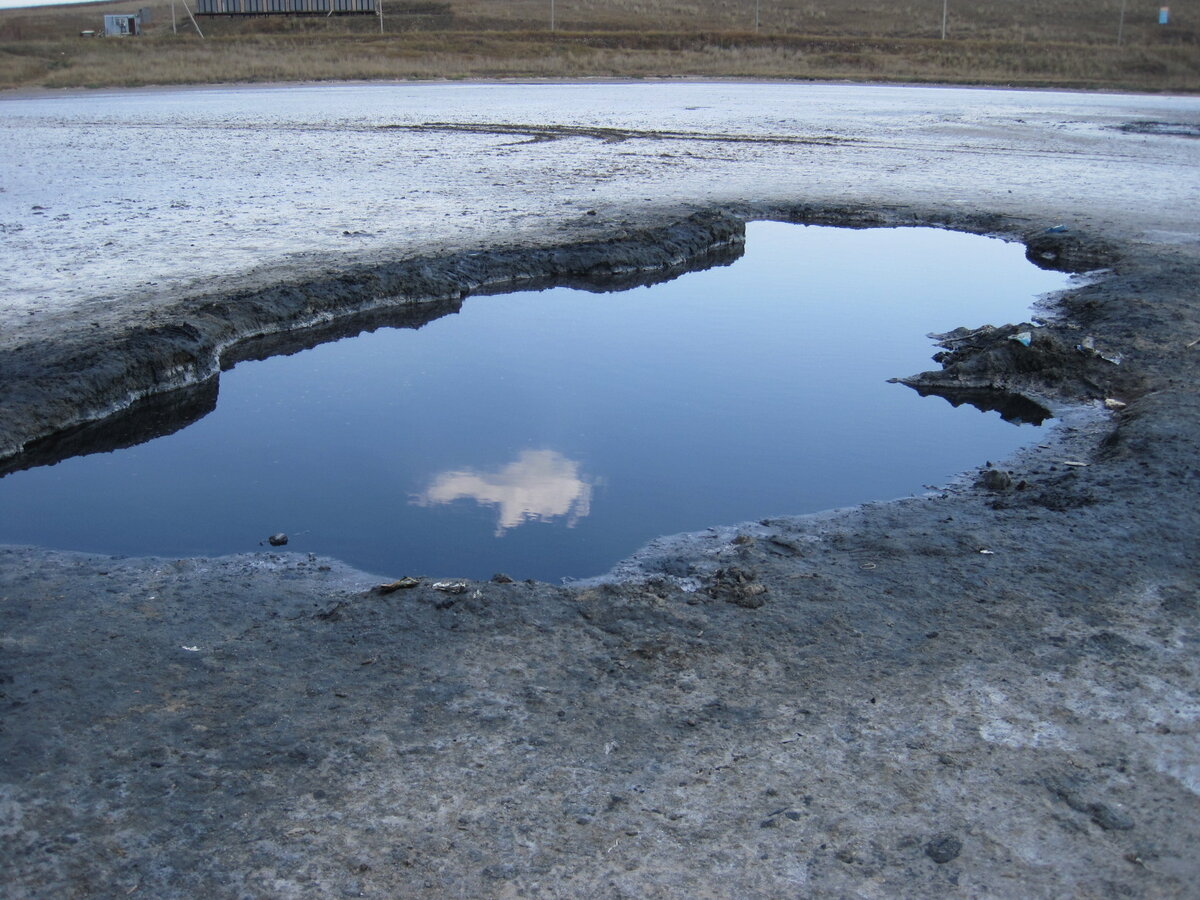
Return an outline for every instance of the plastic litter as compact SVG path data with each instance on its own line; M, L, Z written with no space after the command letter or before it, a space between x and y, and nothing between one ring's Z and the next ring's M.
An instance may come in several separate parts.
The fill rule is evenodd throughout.
M390 583L380 584L375 587L375 592L381 594L389 594L399 590L412 588L416 586L420 583L418 579L407 576Z
M464 582L437 582L432 585L432 589L451 594L464 594L467 590L467 584Z
M1044 233L1047 234L1058 234L1065 233L1069 230L1067 226L1063 225L1056 225L1046 229Z
M1088 353L1115 365L1120 365L1123 360L1122 354L1116 353L1105 353L1097 350L1094 337L1087 335L1076 347L1077 351Z
M1011 335L1009 339L1018 342L1024 346L1029 347L1032 341L1032 333L1028 331L1023 331L1018 333Z
M1079 461L1069 460L1061 461L1063 465L1071 467L1086 467L1090 466L1090 463Z
M1124 402L1113 398L1105 398L1104 403L1105 407L1110 410L1114 410L1114 411L1123 409L1128 405Z

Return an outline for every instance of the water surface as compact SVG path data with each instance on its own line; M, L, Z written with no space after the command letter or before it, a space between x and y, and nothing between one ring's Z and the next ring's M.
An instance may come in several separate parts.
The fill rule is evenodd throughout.
M0 541L122 554L205 555L254 550L268 534L287 532L290 550L332 555L375 573L486 577L495 572L542 579L599 574L655 536L783 514L795 514L908 495L1036 439L1037 430L886 382L933 366L926 332L1026 320L1035 295L1065 287L1066 277L1028 265L1018 244L930 229L846 230L753 222L744 257L730 266L689 274L669 283L606 295L563 289L467 299L461 311L416 329L384 329L284 357L241 363L221 377L217 411L182 431L127 450L84 457L0 478Z

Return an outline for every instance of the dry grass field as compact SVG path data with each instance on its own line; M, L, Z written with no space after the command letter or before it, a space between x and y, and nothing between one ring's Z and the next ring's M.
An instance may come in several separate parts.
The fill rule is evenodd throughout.
M65 87L273 81L496 78L725 77L933 82L1188 92L1200 90L1200 0L1173 0L1169 25L1159 26L1157 0L947 0L946 38L942 40L943 0L554 0L551 30L551 0L384 0L383 26L376 17L200 17L203 40L188 20L182 0L173 5L162 0L126 1L0 11L0 87ZM131 13L144 4L152 10L152 23L139 38L81 39L81 30L100 30L104 13Z

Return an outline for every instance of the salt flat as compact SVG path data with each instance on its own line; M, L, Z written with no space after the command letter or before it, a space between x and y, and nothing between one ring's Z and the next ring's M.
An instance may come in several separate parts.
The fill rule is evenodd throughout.
M334 265L516 242L558 242L685 209L733 203L829 203L971 210L1110 228L1140 239L1194 242L1200 178L1194 139L1121 132L1123 124L1153 121L1200 124L1200 98L892 86L653 82L632 84L361 84L48 93L0 97L0 137L6 160L0 183L0 275L6 286L1 321L6 341L19 336L24 319L85 304L98 314L111 301L151 305L176 292L211 292L217 284L303 278ZM417 129L436 122L478 129Z

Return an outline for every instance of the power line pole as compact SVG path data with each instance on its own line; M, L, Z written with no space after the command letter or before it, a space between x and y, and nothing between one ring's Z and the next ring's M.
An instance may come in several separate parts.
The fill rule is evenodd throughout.
M1123 41L1123 29L1126 12L1127 0L1122 0L1119 23L1117 42L1118 46L1122 45Z
M941 38L944 42L946 38L947 30L948 0L943 0L943 11L941 33Z
M204 36L188 5L187 0L182 0L186 12L200 38L204 40Z

